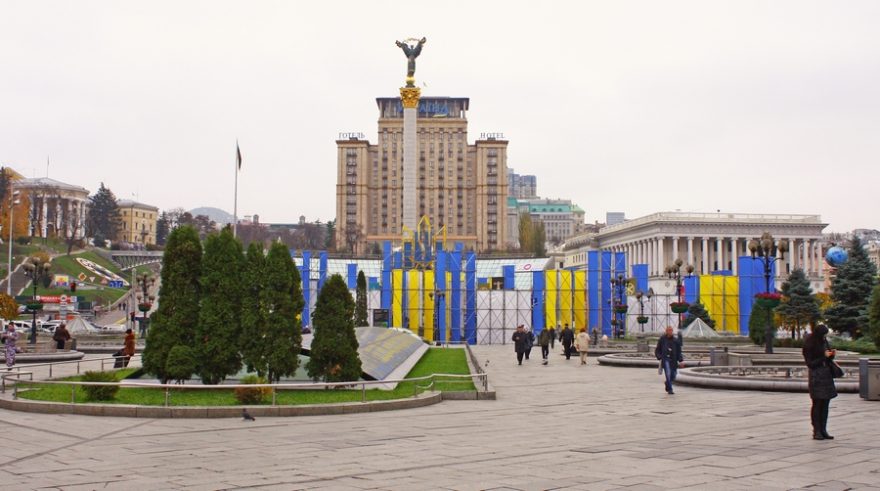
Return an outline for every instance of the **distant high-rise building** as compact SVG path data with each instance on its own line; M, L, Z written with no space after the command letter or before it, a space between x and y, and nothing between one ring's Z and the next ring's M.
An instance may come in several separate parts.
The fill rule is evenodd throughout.
M514 173L512 169L508 169L508 196L520 199L533 199L537 198L537 179L535 175L522 175Z
M625 212L606 212L606 225L609 226L614 225L625 222L626 220L625 216Z
M506 245L505 199L508 194L507 159L507 141L502 134L484 134L471 145L467 140L469 98L422 97L418 103L417 134L417 178L416 196L418 217L428 216L435 231L445 225L449 242L461 242L477 251L505 249ZM372 144L361 134L342 133L337 141L338 155L336 238L338 248L365 251L365 244L388 240L399 241L403 234L403 174L404 168L403 109L400 97L376 98L379 110L378 143Z
M528 213L533 221L541 221L544 225L546 241L552 243L558 243L581 232L584 226L585 211L569 200L536 198L532 199L517 199L510 196L507 201L508 205L508 243L513 244L518 244L519 218L521 214Z

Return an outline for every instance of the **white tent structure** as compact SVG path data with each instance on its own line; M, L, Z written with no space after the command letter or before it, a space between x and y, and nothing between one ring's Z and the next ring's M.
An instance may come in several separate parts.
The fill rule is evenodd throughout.
M682 330L682 337L687 338L716 338L721 336L718 333L699 318L696 318L688 327Z

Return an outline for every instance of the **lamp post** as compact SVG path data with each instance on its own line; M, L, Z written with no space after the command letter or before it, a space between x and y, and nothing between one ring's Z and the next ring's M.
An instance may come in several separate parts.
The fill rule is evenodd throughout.
M759 259L762 263L765 282L765 298L759 298L759 300L767 300L762 305L767 308L768 313L767 318L767 323L765 335L765 354L773 354L773 341L774 335L772 323L772 314L774 307L779 304L779 299L775 297L773 299L770 291L771 281L772 265L776 262L784 259L785 252L789 249L784 241L780 241L778 245L771 234L765 232L759 240L753 239L749 241L748 248L753 259Z
M36 344L37 336L37 323L36 321L37 311L41 309L42 305L37 298L37 287L40 280L48 275L51 265L49 261L44 261L39 257L32 255L24 265L25 274L32 279L33 289L33 295L31 303L27 304L27 308L32 312L33 318L29 340L29 344Z
M640 332L644 333L644 326L648 321L648 317L644 315L644 302L643 297L646 295L640 290L636 292L636 298L639 303L639 314L637 318L637 322L640 327ZM649 290L648 296L649 300L652 294Z
M653 299L654 293L653 288L649 287L646 296L648 299L651 306L651 332L654 332L655 328L654 324L655 312L655 307Z
M677 302L671 306L673 311L678 317L678 336L680 342L682 337L681 328L682 321L681 316L690 307L687 302L682 301L682 271L683 261L679 258L664 269L668 278L676 280L676 288ZM691 276L694 271L693 265L688 264L685 268L686 276Z
M145 335L148 328L148 313L152 306L152 302L155 301L155 296L150 294L149 293L149 287L153 286L156 280L155 276L145 272L136 276L136 284L141 287L142 293L137 295L138 303L138 308L142 313L140 329L141 336Z
M627 280L621 273L616 277L611 279L612 294L616 294L613 306L614 319L614 337L619 338L624 337L626 330L626 313L628 309L625 296Z
M10 211L8 227L9 227L8 252L7 286L7 295L12 296L12 265L13 255L12 250L13 242L14 220L14 206L19 203L16 199L18 192L14 188L14 181L10 180Z

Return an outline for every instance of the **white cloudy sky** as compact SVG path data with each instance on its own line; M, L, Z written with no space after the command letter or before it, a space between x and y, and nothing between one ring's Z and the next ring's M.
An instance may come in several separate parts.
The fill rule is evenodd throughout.
M240 176L239 215L259 213L263 221L328 220L335 216L335 140L339 131L362 131L375 141L377 96L395 96L405 74L405 60L394 40L425 35L429 40L418 61L417 78L425 95L471 97L470 139L482 132L504 132L510 141L509 165L519 173L537 173L540 195L573 199L587 210L587 218L603 220L605 211L625 211L630 218L664 210L821 214L835 232L860 227L880 228L876 207L880 145L880 2L745 1L481 2L474 1L176 2L1 1L0 6L0 162L31 176L44 176L50 155L49 177L95 189L102 180L121 198L137 197L162 208L216 206L231 211L235 139L240 140L245 162Z

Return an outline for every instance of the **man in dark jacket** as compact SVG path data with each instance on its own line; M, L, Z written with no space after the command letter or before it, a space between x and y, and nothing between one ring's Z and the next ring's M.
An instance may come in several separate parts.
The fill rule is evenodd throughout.
M522 365L523 356L526 350L527 334L524 329L522 325L516 327L516 329L512 337L512 341L514 342L515 351L517 356L518 365Z
M668 325L664 336L661 336L655 349L655 357L660 361L662 369L665 374L665 386L667 394L674 394L672 384L675 380L677 372L677 368L683 367L683 356L680 342L673 336L673 327Z
M569 360L571 355L571 348L574 341L574 333L569 327L566 323L560 334L560 338L563 345L566 360Z
M554 335L550 333L552 329L545 328L541 330L541 332L538 336L538 343L541 347L542 359L543 366L548 364L548 358L551 341Z

